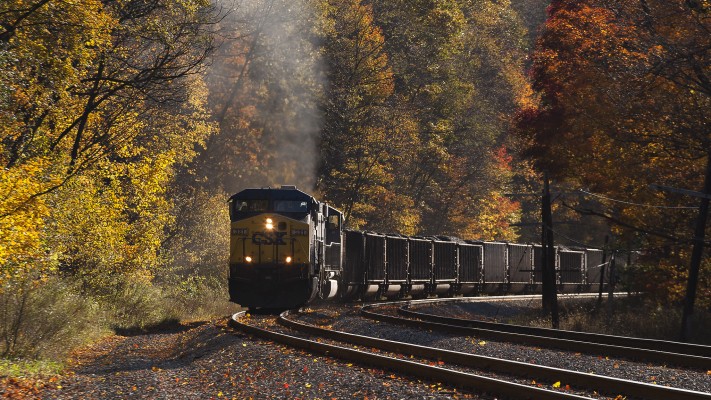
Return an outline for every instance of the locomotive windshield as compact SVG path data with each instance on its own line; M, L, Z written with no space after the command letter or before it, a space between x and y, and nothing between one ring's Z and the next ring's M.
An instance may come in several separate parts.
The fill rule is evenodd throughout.
M300 220L306 217L316 207L317 203L312 197L292 187L278 189L267 188L257 189L246 189L236 194L230 198L231 205L230 209L231 215L233 221L251 217L263 213L277 213L282 214L288 217Z
M274 200L274 212L294 212L303 213L308 211L308 204L306 201L290 200Z
M264 212L268 210L268 200L264 199L255 199L253 200L235 200L235 204L234 209L237 212Z

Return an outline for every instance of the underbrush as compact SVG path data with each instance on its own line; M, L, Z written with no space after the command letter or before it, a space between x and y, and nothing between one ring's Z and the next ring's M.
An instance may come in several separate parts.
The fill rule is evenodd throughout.
M52 277L39 281L23 280L6 282L0 289L0 357L4 359L42 360L60 360L66 356L67 350L83 344L96 338L102 333L102 328L94 323L100 315L99 304L94 300L81 295L78 283L56 277Z
M681 328L682 307L678 305L668 305L659 304L643 296L631 296L629 297L617 297L610 301L607 297L598 305L597 300L572 302L560 302L559 308L560 318L560 329L656 339L678 341ZM693 331L689 338L689 342L711 345L711 337L707 334L711 329L711 311L696 307L693 319ZM517 317L509 322L517 324L524 324L549 328L551 324L549 318L540 314L531 314Z
M87 289L86 285L75 278L57 276L41 280L7 282L0 287L0 376L15 376L50 375L58 372L72 350L112 333L127 334L137 334L166 329L178 325L183 321L193 321L224 316L236 311L237 306L228 302L227 297L226 279L194 275L177 277L170 281L156 283L116 276L109 287Z
M191 320L212 318L218 316L225 316L237 311L237 306L229 301L228 297L227 278L223 278L212 275L210 276L203 276L192 274L184 277L178 281L166 286L166 298L169 302L170 311L182 320Z

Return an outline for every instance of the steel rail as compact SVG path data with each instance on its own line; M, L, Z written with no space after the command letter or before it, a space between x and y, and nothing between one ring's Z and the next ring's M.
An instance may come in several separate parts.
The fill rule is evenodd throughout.
M522 377L564 382L573 386L606 393L613 396L621 394L643 398L687 400L711 400L711 394L684 389L669 387L569 370L455 351L429 347L402 342L376 338L323 328L297 321L291 318L292 312L284 312L279 319L280 323L290 328L338 341L369 347L391 352L406 354L463 366L494 371L500 373L514 375Z
M454 325L436 322L417 320L383 314L371 311L372 308L381 307L385 304L371 304L362 307L360 312L370 318L386 322L424 329L434 329L450 333L487 338L491 340L505 341L542 347L551 348L625 358L635 360L687 367L706 370L711 366L711 358L707 357L673 353L632 347L619 346L566 339L553 338L549 337L508 332L472 327Z
M639 348L679 354L707 357L711 357L711 346L653 339L637 338L596 333L580 332L537 327L533 327L468 319L455 317L448 317L414 310L411 303L398 308L398 313L407 317L443 323L453 325L479 328L498 331L581 341L619 346ZM465 303L470 301L457 299L453 302L460 302ZM428 303L417 303L419 305Z
M452 370L448 369L390 357L314 341L267 330L239 322L246 312L242 311L233 315L229 322L230 326L256 336L323 355L347 360L388 370L392 370L429 381L445 382L451 385L469 389L478 392L494 393L517 399L566 400L591 400L590 398L496 379Z

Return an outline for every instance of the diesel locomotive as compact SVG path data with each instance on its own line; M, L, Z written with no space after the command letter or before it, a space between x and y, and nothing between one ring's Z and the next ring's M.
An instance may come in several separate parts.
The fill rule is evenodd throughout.
M229 198L231 224L229 289L231 301L249 308L292 308L311 302L319 294L323 297L334 297L336 292L336 272L340 270L341 248L340 244L343 221L342 213L292 186L276 188L245 189Z
M342 212L291 186L276 188L246 189L232 196L229 201L231 225L229 284L230 301L251 309L282 309L299 307L317 299L370 299L473 295L485 293L539 293L542 287L542 251L539 245L461 240L449 237L420 237L345 230ZM585 292L598 290L600 283L603 260L602 250L556 246L556 280L559 292Z

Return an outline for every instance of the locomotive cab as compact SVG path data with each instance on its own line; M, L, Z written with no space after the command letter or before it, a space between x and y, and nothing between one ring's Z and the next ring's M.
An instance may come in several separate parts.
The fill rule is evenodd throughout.
M244 307L281 309L298 307L314 299L325 276L324 263L332 258L326 256L326 243L330 240L340 244L341 217L340 213L292 186L276 188L246 189L232 196L229 201L231 225L230 248L230 269L229 280L230 300ZM340 257L337 262L340 268Z

